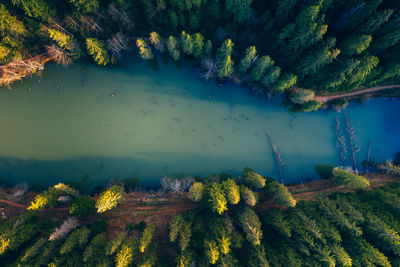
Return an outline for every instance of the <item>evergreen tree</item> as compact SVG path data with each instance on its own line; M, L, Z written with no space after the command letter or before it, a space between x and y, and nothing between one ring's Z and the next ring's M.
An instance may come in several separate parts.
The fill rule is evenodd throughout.
M333 171L333 177L332 179L339 185L343 185L356 189L364 189L368 187L370 185L367 179L361 176L357 175L353 173L339 168L335 168Z
M247 72L247 71L251 66L253 62L257 59L257 52L255 46L251 46L246 49L244 57L241 60L239 66L239 71L243 72Z
M342 50L344 54L349 55L356 55L360 54L368 48L372 40L372 36L363 34L361 35L351 36L343 41L342 46Z
M119 249L125 238L125 234L124 233L120 233L118 236L111 240L111 242L108 242L106 248L106 255L112 255Z
M296 88L297 89L293 90L290 96L290 100L294 103L299 104L303 104L313 99L315 95L314 91L308 89Z
M263 56L256 61L254 66L251 70L250 74L254 81L258 81L261 80L261 79L269 68L274 65L274 61L272 60L270 56L266 55L267 56Z
M250 6L251 6L252 0L227 0L225 1L226 5L226 10L234 15L235 20L239 22L239 23L244 22L246 18L247 19L250 14L252 10Z
M207 199L208 203L210 206L211 210L219 214L220 215L226 211L227 209L227 201L224 194L220 184L216 183L211 183L207 188Z
M141 253L144 253L145 250L149 245L150 244L154 234L156 228L154 223L145 228L139 241L139 249Z
M193 56L196 58L198 58L202 56L204 52L204 38L200 33L196 33L194 36L193 51Z
M233 68L234 63L230 55L229 55L222 59L223 60L219 63L218 72L218 76L222 78L226 78L232 75L234 71Z
M272 66L262 80L262 83L267 87L269 87L275 83L278 79L281 73L281 68L278 66Z
M96 63L100 65L107 65L109 61L109 58L108 53L105 46L103 42L95 38L87 38L86 40L86 44L88 52L93 58Z
M126 267L130 265L133 261L133 248L128 242L124 244L123 244L120 250L117 254L115 259L116 267Z
M189 192L190 199L196 202L197 202L201 201L203 194L203 190L204 188L203 184L199 182L196 182L190 187Z
M219 254L218 247L215 241L207 241L206 239L205 243L205 247L206 253L205 253L207 257L210 264L215 264L219 258Z
M18 20L18 18L10 13L3 4L0 4L0 31L2 35L2 36L9 35L18 36L22 36L26 35L27 31L22 21Z
M98 10L100 6L99 0L69 0L78 10L79 12L86 13L96 13Z
M225 192L226 197L229 203L232 204L238 204L240 200L240 194L239 187L232 179L228 179L228 180L222 182L222 187Z
M241 225L245 234L246 234L246 238L253 246L257 246L261 244L262 235L261 224L261 223L256 213L251 209L247 207L245 207L239 214L239 218L238 218Z
M281 93L293 87L297 82L297 76L296 76L292 74L283 74L278 80L274 86L274 87L276 91Z
M204 54L207 55L211 55L213 47L212 42L209 40L208 39L205 43L204 48Z
M179 60L181 52L180 53L178 42L176 38L174 36L170 36L167 41L167 44L166 44L168 51L170 55L175 61Z
M181 41L182 51L186 54L190 55L193 54L194 43L193 40L192 36L184 31L182 31L181 34Z
M11 0L11 3L16 6L24 10L25 14L29 17L36 18L41 20L44 22L48 21L48 20L50 16L50 10L48 5L45 1L41 0Z
M150 37L149 39L151 43L158 51L163 52L164 50L164 44L162 39L160 35L156 32L152 32L150 33Z
M291 207L293 207L296 205L296 201L292 196L288 189L283 185L275 181L271 181L267 186L265 192L265 193L273 198L275 202L279 204L279 205L283 205Z
M255 173L254 171L249 168L245 168L243 171L244 181L246 184L252 188L256 189L260 189L264 187L266 183L266 179L259 174Z

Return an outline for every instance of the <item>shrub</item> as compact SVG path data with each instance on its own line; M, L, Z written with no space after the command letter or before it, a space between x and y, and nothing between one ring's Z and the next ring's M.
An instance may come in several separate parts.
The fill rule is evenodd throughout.
M271 181L268 185L266 190L265 193L273 198L276 203L280 205L284 205L286 206L293 207L296 205L296 201L292 196L288 189L283 185L275 181Z
M71 215L76 216L84 216L88 214L92 211L94 210L94 202L91 198L91 197L84 195L85 196L80 196L74 199L70 207L69 212Z
M317 173L321 178L326 179L330 179L332 178L334 166L331 164L318 164L314 166L314 168Z
M334 168L333 173L333 180L334 180L336 184L341 185L356 189L363 189L368 188L370 184L366 178L355 174L349 171L344 170L339 168Z
M203 191L204 187L202 183L198 182L196 182L190 187L189 192L189 196L191 200L197 202L201 201L203 195Z

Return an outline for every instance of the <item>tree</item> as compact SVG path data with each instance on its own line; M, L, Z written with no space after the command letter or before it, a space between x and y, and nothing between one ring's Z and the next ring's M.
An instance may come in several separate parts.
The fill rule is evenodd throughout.
M358 189L364 189L368 187L370 185L368 181L365 177L360 176L346 170L338 168L334 168L333 171L333 180L339 185L343 185L351 188Z
M278 66L272 66L267 72L263 79L262 78L262 83L267 87L269 87L275 83L278 79L281 73L281 68Z
M55 230L50 236L48 240L51 241L53 241L62 238L79 225L78 219L74 217L69 217L65 220L64 220L62 224L58 227Z
M211 183L207 188L207 199L208 203L210 206L211 210L219 214L220 215L226 211L227 209L227 201L224 194L220 184L216 183Z
M160 35L156 32L152 32L150 33L150 37L149 39L151 43L158 51L163 52L164 50L164 43Z
M242 199L244 200L247 205L251 206L255 206L257 199L253 191L248 188L245 186L241 186L240 189Z
M84 251L83 256L83 261L85 265L92 266L96 266L102 262L104 258L104 249L107 242L107 240L104 233L100 233L93 237L89 244ZM92 231L94 232L93 228Z
M94 210L94 203L92 199L88 196L87 195L83 195L83 196L76 197L73 201L69 209L69 211L70 215L77 216L85 216L87 215Z
M100 194L95 206L97 210L98 213L102 213L115 207L120 203L122 202L123 198L124 189L123 186L115 185L114 185L104 192Z
M226 56L226 58L225 58L220 62L218 72L218 76L222 78L225 78L231 76L233 73L233 67L234 63L230 56Z
M4 254L10 246L10 242L11 240L5 235L7 234L3 234L1 235L0 236L0 255Z
M229 56L231 56L232 52L233 52L233 48L234 44L231 39L228 39L224 41L224 42L218 50L218 55L217 55L219 60L221 61L225 58Z
M86 44L88 52L93 58L96 63L100 65L107 65L109 61L109 57L107 51L103 42L95 38L87 38L86 40Z
M208 39L205 43L204 48L204 53L207 55L211 55L213 47L212 42L209 40Z
M3 4L0 4L0 31L4 37L4 35L10 35L18 37L23 36L27 34L27 31L22 21L18 20L16 16L12 16L11 14L6 8Z
M37 240L32 246L27 249L24 255L21 260L22 261L24 262L33 257L39 252L39 250L46 242L47 241L46 238L41 238ZM0 248L0 255L2 254Z
M240 23L245 21L245 19L247 19L250 14L252 10L250 6L251 6L252 0L226 0L226 10L234 15L235 20Z
M207 241L206 239L205 243L206 255L209 261L209 263L214 264L216 263L219 258L219 253L217 245L215 241Z
M194 44L192 36L184 31L182 31L181 34L181 41L182 51L186 54L190 55L193 54Z
M133 261L133 247L126 243L124 244L123 244L120 250L116 256L115 260L116 264L116 267L126 267L130 265Z
M47 29L49 36L52 39L57 43L57 45L64 49L71 51L74 49L74 44L71 36L64 33L60 31L54 29L48 28L50 29Z
M145 250L151 242L152 239L156 228L154 223L145 228L139 241L139 248L140 252L144 253Z
M271 181L266 188L265 193L273 198L275 202L279 204L279 205L283 205L291 207L293 207L296 205L296 201L292 196L288 189L283 185L275 181Z
M150 47L148 45L145 40L141 39L142 38L137 38L136 43L136 44L139 49L139 54L141 58L146 60L153 59L153 57L154 57Z
M308 89L296 88L297 89L293 90L290 96L290 100L294 103L299 104L303 104L313 99L315 95L314 91Z
M264 187L266 183L266 179L259 174L256 173L249 168L245 168L243 171L244 181L246 184L252 188L256 189L260 189Z
M12 4L24 10L25 13L28 17L37 18L45 22L49 19L50 15L50 12L48 4L45 1L41 0L37 0L33 1L29 0L11 0Z
M194 36L193 49L193 56L196 58L198 58L202 56L204 52L204 38L200 33L196 33Z
M255 46L251 46L246 49L245 54L241 60L239 64L239 71L243 72L247 72L247 71L251 66L253 63L257 58L257 53L256 48Z
M296 76L292 74L283 74L276 83L274 87L276 91L281 93L288 89L289 89L294 86L297 82L297 76Z
M272 60L270 56L266 55L267 56L263 56L256 61L254 66L251 70L250 74L254 81L258 81L261 80L266 72L270 67L274 65L274 61Z
M182 214L178 214L173 217L172 218L169 224L169 238L170 242L175 242L184 223L185 223L183 218Z
M224 191L227 199L230 204L238 204L240 200L240 196L239 187L232 179L228 179L228 180L222 182L222 184L221 184Z
M55 206L57 202L57 200L62 194L61 192L53 187L49 187L49 189L40 194L38 194L27 209L30 210L40 210L51 207Z
M112 255L116 252L123 242L125 238L125 234L124 233L120 233L118 236L111 240L111 242L107 243L106 250L106 255Z
M352 266L352 259L344 249L338 245L337 245L332 248L332 251L337 262L342 266L348 267Z
M222 236L218 241L219 246L221 254L227 255L230 251L231 241L229 236L223 235Z
M179 60L180 56L180 51L178 46L178 42L176 38L174 36L170 36L167 41L167 44L166 44L168 51L170 55L175 61Z
M67 194L67 195L78 196L79 192L75 189L63 183L60 183L56 185L55 184L54 188Z
M192 201L198 202L202 199L204 187L202 183L200 182L196 182L190 187L189 192L189 196Z
M96 13L98 10L100 6L99 0L69 0L78 10L79 12L86 13Z
M75 247L77 246L81 247L87 243L90 232L89 228L83 227L81 228L75 229L68 237L63 244L60 249L60 253L63 254L70 254Z
M351 36L343 41L342 46L341 44L342 49L341 49L345 55L359 55L369 47L372 40L372 39L371 35L361 34L363 35L359 35Z
M256 213L251 209L247 207L245 207L239 214L239 218L238 218L241 225L245 234L246 234L246 238L253 246L257 246L261 244L262 235L261 224L261 223Z

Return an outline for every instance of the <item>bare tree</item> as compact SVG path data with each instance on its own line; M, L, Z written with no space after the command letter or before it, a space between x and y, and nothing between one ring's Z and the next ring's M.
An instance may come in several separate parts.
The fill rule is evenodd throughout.
M207 80L209 80L215 78L217 74L218 70L218 66L215 60L211 58L207 57L208 58L204 58L201 62L201 65L203 70L202 77L203 77Z
M103 30L103 28L97 23L93 17L89 16L82 16L80 19L80 23L81 21L82 25L87 32L91 32L93 31L96 33L101 33Z
M49 240L49 241L53 241L61 238L68 234L68 233L79 225L78 219L75 217L68 217L60 226L56 228L54 232L50 235Z
M72 63L72 54L69 52L61 48L54 44L53 45L47 46L45 46L47 53L52 60L57 63L66 66Z
M111 38L107 40L107 46L108 48L111 52L111 59L112 63L113 63L121 58L121 53L122 51L127 49L128 48L127 44L127 40L126 36L119 32L119 33L114 34Z
M131 20L127 14L124 9L118 9L115 4L110 4L109 9L108 7L108 12L111 16L114 21L120 21L124 26L128 26L129 28L133 27L133 24Z
M81 26L79 24L74 18L70 16L66 16L66 18L64 20L65 24L70 28L75 31L78 31L79 30Z

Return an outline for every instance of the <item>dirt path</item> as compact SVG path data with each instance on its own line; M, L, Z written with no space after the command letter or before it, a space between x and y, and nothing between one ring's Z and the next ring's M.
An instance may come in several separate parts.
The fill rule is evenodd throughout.
M325 103L332 100L342 98L354 96L368 93L372 93L375 92L389 89L400 88L400 85L386 85L384 86L380 86L369 88L359 90L351 92L333 95L325 96L315 96L314 99L322 103Z

